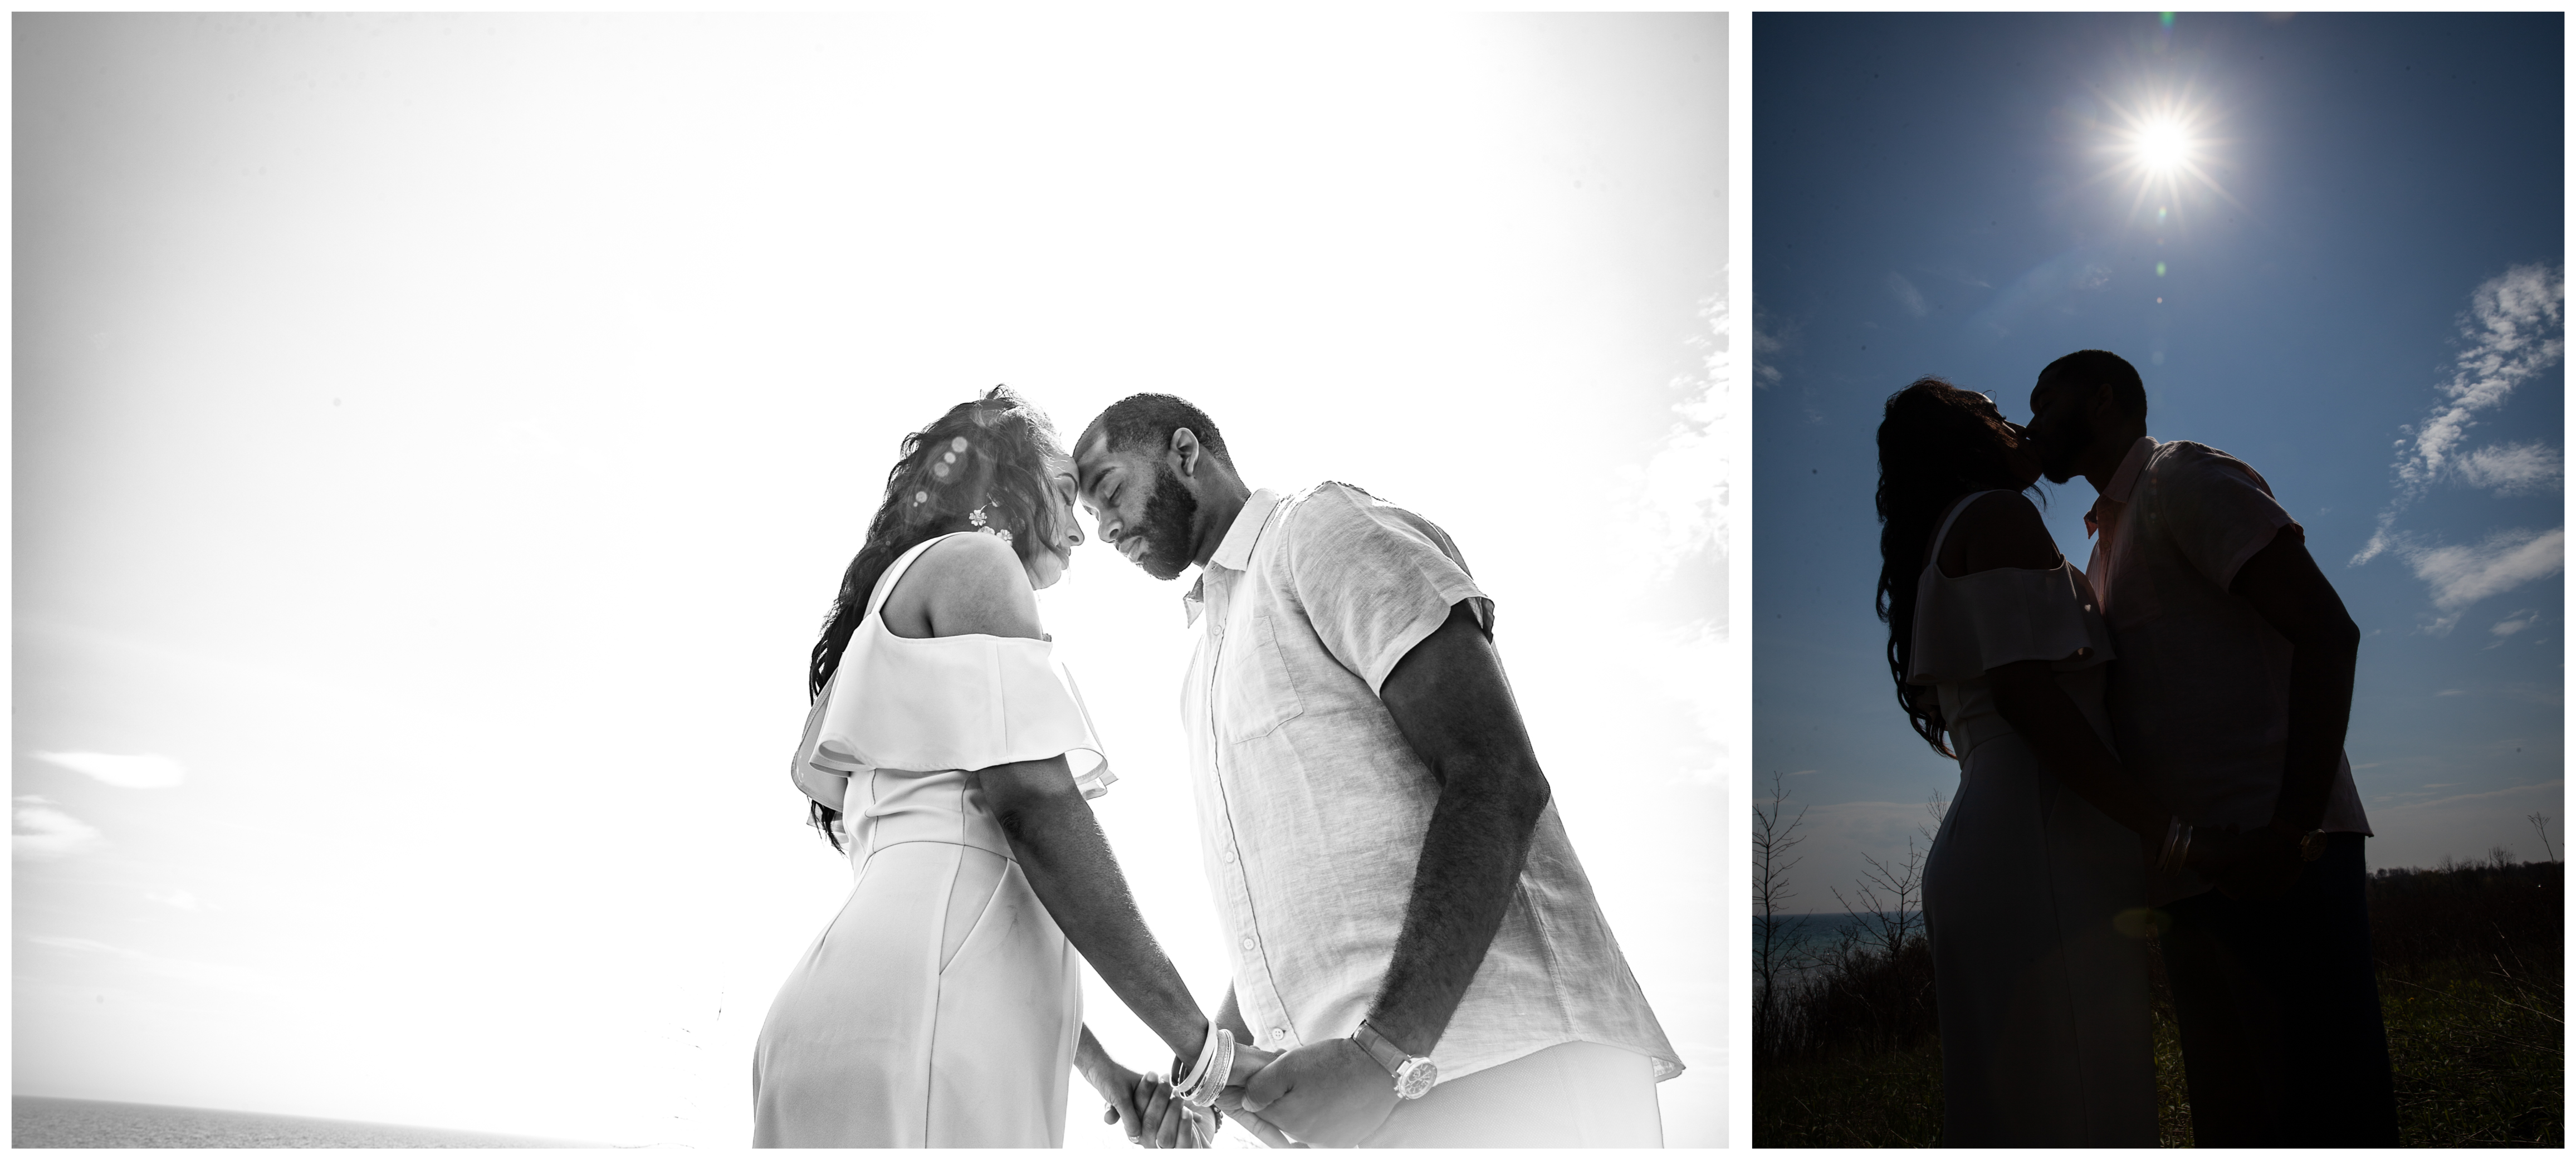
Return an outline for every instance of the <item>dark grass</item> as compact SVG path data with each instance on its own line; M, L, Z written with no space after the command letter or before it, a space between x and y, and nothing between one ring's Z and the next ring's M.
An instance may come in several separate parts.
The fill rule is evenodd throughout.
M2374 950L2395 1081L2401 1144L2420 1147L2563 1146L2562 865L2499 861L2375 873L2370 883ZM1756 1147L1937 1146L1940 1132L1941 1073L1929 949L1912 941L1896 956L1849 941L1825 952L1767 1025L1757 1017L1753 1141ZM2159 959L2151 955L2160 1138L2165 1147L2189 1147L2192 1139L2181 1052Z

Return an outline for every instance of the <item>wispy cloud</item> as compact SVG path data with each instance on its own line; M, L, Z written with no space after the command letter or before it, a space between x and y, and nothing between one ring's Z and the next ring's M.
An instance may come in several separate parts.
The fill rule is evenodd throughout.
M182 910L193 911L201 909L203 903L192 893L185 890L174 890L166 892L147 892L144 896L146 900Z
M1928 312L1928 307L1922 295L1916 287L1899 272L1890 271L1884 281L1886 287L1903 309L1914 318L1924 318Z
M13 804L13 857L40 860L58 858L75 852L99 840L102 832L39 798L32 800L22 797Z
M1971 320L1973 325L1996 337L2007 335L2022 318L2033 312L2057 304L2070 295L2099 288L2110 279L2111 269L2088 247L2079 247L2058 255L2030 269L2006 287Z
M1789 335L1783 333L1777 321L1757 308L1752 327L1753 378L1756 389L1766 389L1779 383L1785 377L1777 365L1777 357L1787 349Z
M2426 801L2402 803L2391 807L2395 809L2417 809L2466 801L2483 800L2529 793L2533 791L2557 788L2563 786L2563 779L2553 779L2545 782L2484 792L2449 796Z
M2491 626L2490 633L2499 637L2508 637L2533 626L2538 620L2537 611L2525 609L2511 614L2505 619Z
M2536 494L2557 490L2562 478L2562 455L2560 449L2535 442L2481 447L2457 461L2457 478L2473 487L2495 490L2501 496Z
M2396 517L2445 475L2479 487L2546 487L2534 473L2545 471L2551 482L2558 476L2559 452L2532 444L2501 446L2462 456L2457 451L2479 414L2503 404L2518 385L2558 364L2563 356L2563 268L2535 264L2516 266L2476 287L2459 324L2463 346L2449 378L2436 387L2440 398L2426 419L2410 429L2408 438L2398 440L2397 491L2381 514L2373 536L2350 563L2357 566L2403 544L2395 528Z
M2436 609L2445 614L2434 622L2430 631L2446 634L2473 603L2559 572L2563 565L2563 528L2537 532L2521 529L2509 529L2492 534L2479 544L2426 547L2404 542L2397 547L2418 579L2429 585Z
M1718 438L1721 415L1730 395L1727 352L1729 312L1722 293L1710 295L1699 304L1705 329L1692 344L1701 356L1697 369L1673 382L1679 398L1672 407L1673 425L1636 467L1622 471L1636 490L1632 507L1639 541L1649 546L1642 570L1650 581L1668 581L1678 571L1723 578L1728 507L1727 460ZM1693 619L1708 615L1723 620L1723 599L1692 611Z
M63 768L84 774L107 784L127 788L166 788L182 784L186 776L185 766L170 758L153 754L127 755L87 752L31 752L29 756Z

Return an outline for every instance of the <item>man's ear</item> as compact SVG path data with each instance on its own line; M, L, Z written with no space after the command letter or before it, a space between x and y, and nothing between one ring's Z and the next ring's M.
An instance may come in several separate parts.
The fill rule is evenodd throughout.
M1172 435L1170 451L1176 471L1184 477L1195 478L1195 468L1200 460L1201 450L1193 432L1186 428L1176 428Z

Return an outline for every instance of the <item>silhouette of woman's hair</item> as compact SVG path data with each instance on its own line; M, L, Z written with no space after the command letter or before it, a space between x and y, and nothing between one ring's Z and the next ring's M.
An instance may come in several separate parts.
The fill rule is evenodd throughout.
M1907 683L1917 591L1938 519L1962 496L1985 490L2025 491L2008 458L2010 446L2000 413L1986 396L1959 388L1939 377L1922 377L1888 398L1877 436L1880 472L1875 505L1881 525L1882 568L1876 592L1876 614L1890 626L1886 653L1899 701L1915 731L1943 756L1957 756L1945 740L1946 727L1935 688Z
M1048 416L1006 386L996 386L976 399L951 408L935 422L905 437L863 545L846 569L808 663L809 700L820 696L862 621L876 584L894 560L922 542L957 531L984 530L1007 539L1025 564L1059 538L1053 476L1071 468ZM810 822L839 850L838 811L813 801Z

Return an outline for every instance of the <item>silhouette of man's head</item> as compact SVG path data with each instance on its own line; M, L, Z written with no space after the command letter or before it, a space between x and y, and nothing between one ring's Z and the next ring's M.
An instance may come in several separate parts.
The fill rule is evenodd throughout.
M2132 364L2110 351L2089 349L2071 353L2048 364L2039 375L2030 398L2032 416L2027 435L2038 454L2046 479L2061 484L2082 473L2085 461L2102 452L2097 443L2117 437L2132 426L2143 431L2147 405L2142 380Z

